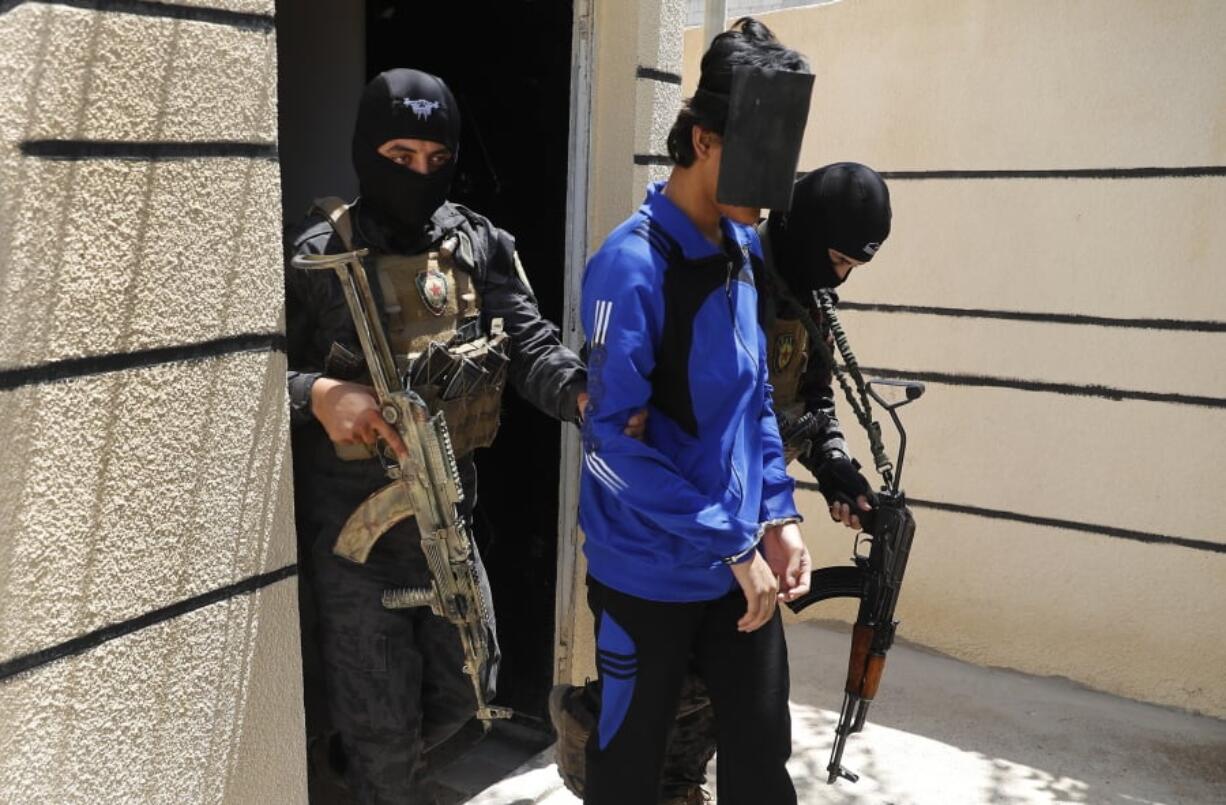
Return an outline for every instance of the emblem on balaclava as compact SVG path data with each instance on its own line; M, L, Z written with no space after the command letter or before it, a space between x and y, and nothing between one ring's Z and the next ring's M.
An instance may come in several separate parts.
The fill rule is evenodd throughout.
M793 334L789 333L784 333L777 336L775 345L776 359L776 371L783 371L790 363L795 354L795 338Z
M440 271L436 269L428 269L419 273L416 277L416 286L423 302L431 313L436 316L442 315L448 304L448 290L446 276Z
M403 98L398 100L403 107L411 109L419 120L428 120L434 111L440 106L440 102L436 100Z

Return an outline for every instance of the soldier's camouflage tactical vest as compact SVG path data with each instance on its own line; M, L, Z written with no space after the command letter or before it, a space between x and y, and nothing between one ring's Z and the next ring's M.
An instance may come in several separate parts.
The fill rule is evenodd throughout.
M795 420L804 414L804 405L799 394L800 382L807 365L809 353L808 334L800 320L776 317L767 334L767 357L770 382L773 388L772 403L777 416L784 420ZM800 451L793 447L785 450L785 460L790 463Z
M507 338L501 319L493 319L488 333L481 327L481 299L464 264L471 259L472 247L464 233L456 231L446 236L438 248L416 255L382 255L365 261L373 283L378 283L386 320L386 335L402 378L407 376L411 388L422 397L432 412L443 412L457 458L492 443L496 436L509 359ZM347 207L339 199L327 198L314 202L328 217L347 248L352 249L352 230ZM346 461L373 457L373 453L363 445L337 445L337 454Z

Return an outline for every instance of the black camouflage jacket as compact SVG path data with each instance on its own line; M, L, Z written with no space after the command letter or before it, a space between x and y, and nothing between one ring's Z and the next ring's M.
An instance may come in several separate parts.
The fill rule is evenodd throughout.
M577 420L576 400L587 379L580 358L560 343L558 328L540 315L534 295L516 267L513 238L483 217L450 201L436 211L416 253L434 246L452 231L465 230L474 248L473 283L481 297L483 322L487 329L492 318L501 317L510 341L509 381L520 395L547 415L566 421ZM289 262L294 255L344 252L346 248L323 215L315 214L286 237L286 324L288 363L287 382L294 431L313 430L310 441L326 438L310 410L311 383L323 373L324 361L335 341L355 355L361 355L360 345L339 282L333 271L310 271L293 268ZM387 481L376 461L327 461L328 450L310 450L310 460L317 471L333 477L363 475L370 477L371 491ZM359 203L350 210L354 225L354 248L369 248L372 255L395 253L384 230ZM371 281L372 290L382 309L381 283ZM461 461L462 475L472 474L470 457Z
M832 453L840 453L850 459L850 454L836 414L833 374L819 355L810 354L797 392L806 413L814 413L821 425L808 453L798 456L798 461L816 475L818 466ZM760 325L769 333L776 317L793 320L798 314L786 303L781 279L773 267L773 256L769 247L769 238L763 238L763 245L766 267L765 276L759 283L761 289L759 312ZM821 312L808 304L806 310L823 334L828 333L828 326L823 322ZM839 298L834 294L835 305ZM810 353L815 349L810 344Z

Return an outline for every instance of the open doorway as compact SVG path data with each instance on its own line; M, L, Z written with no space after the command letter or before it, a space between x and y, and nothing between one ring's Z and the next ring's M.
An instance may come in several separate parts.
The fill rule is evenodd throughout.
M277 8L282 178L285 220L296 223L316 195L356 195L356 183L349 165L349 139L358 96L365 82L382 70L406 65L441 75L457 97L463 120L459 167L450 198L481 213L512 234L545 318L561 323L563 304L572 22L572 3L510 0L494 4L460 3L410 4L388 0L371 0L350 12L301 0L279 0ZM523 714L522 723L547 729L546 700L553 674L560 426L510 393L505 397L503 423L496 445L477 454L480 486L474 529L493 584L503 658L496 702Z
M545 318L562 321L570 83L571 3L512 0L489 4L450 3L408 4L391 0L368 0L366 7L366 79L392 67L411 66L442 76L458 99L463 121L461 155L451 199L476 210L513 235ZM474 530L493 584L503 657L497 701L529 716L542 717L552 678L560 426L510 393L505 397L503 425L494 446L477 454L480 483Z

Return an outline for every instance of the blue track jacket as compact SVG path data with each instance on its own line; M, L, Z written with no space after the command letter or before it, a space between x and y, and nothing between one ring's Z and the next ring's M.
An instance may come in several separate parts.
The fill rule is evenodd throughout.
M582 323L587 334L589 403L583 427L583 460L579 514L591 576L624 594L657 601L697 601L719 599L737 586L728 565L750 559L767 524L799 519L771 402L764 337L758 323L754 267L763 265L761 247L755 229L721 219L726 246L723 251L705 239L688 217L664 195L662 182L651 186L642 207L612 233L586 266L582 289ZM645 406L650 414L643 442L623 434L628 417Z

